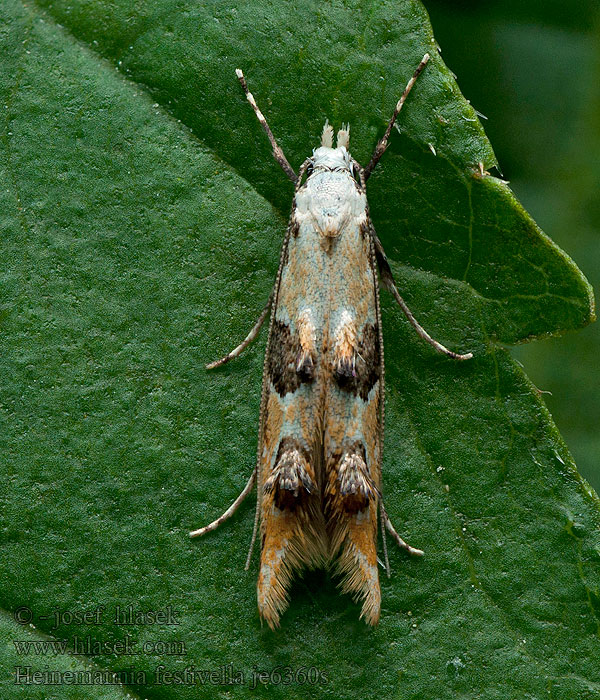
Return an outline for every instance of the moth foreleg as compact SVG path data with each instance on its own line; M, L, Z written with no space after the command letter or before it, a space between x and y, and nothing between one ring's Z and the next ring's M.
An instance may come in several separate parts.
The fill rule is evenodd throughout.
M249 90L244 76L241 69L236 69L236 74L241 84L247 99L254 111L261 125L268 137L273 150L273 155L291 181L296 184L298 178L277 142L264 116L258 106L252 94Z
M274 296L274 291L272 291L267 302L256 323L244 341L228 354L221 358L206 365L206 369L212 369L222 365L240 355L247 346L255 339L259 332L261 327L271 308Z
M467 360L473 358L473 353L460 354L450 350L430 336L415 318L410 309L406 304L400 295L393 281L386 284L410 323L416 331L419 336L427 342L439 352L457 360Z
M246 497L250 492L254 484L256 477L256 467L252 473L247 483L242 491L231 506L218 518L208 525L204 527L189 533L190 537L201 536L216 529L224 522L232 516L237 510Z
M398 292L392 272L382 247L381 243L373 230L372 232L375 244L376 257L383 284L392 294L408 320L419 336L427 342L439 352L457 360L467 360L473 358L473 353L460 354L450 350L430 336L424 328L417 321L406 303Z
M383 154L387 147L390 134L394 124L402 107L414 85L418 77L431 57L426 53L408 83L404 91L397 104L383 136L377 145L369 163L364 169L364 179L367 180Z

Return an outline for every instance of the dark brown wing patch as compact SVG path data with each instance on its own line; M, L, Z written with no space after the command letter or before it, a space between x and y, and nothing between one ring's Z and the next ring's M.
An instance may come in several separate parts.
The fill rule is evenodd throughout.
M269 493L273 492L273 501L276 507L281 510L288 509L293 510L297 507L301 507L305 505L308 497L317 489L314 480L314 473L309 461L310 457L309 451L296 439L289 437L285 437L280 442L274 470L265 482L264 487L265 492Z
M314 358L301 347L300 340L297 333L291 333L288 325L276 319L273 323L267 371L277 393L282 397L288 393L296 391L302 383L311 383L314 378Z
M358 396L365 401L374 385L379 381L381 373L379 339L377 329L374 324L366 324L363 331L363 336L358 342L357 350L354 357L344 359L334 364L334 377L339 387L344 391Z
M327 467L326 506L329 516L338 515L342 513L354 514L366 509L371 501L376 498L376 490L367 466L365 447L359 440L345 445L343 450L336 452L329 458Z

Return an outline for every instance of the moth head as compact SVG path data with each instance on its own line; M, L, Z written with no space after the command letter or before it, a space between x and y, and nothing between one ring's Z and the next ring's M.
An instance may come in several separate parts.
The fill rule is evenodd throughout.
M339 171L347 171L353 173L352 159L348 150L349 144L349 135L350 129L349 125L342 126L337 135L337 144L335 148L333 145L334 131L331 125L326 120L322 133L320 147L314 149L310 164L306 170L309 177L314 170Z

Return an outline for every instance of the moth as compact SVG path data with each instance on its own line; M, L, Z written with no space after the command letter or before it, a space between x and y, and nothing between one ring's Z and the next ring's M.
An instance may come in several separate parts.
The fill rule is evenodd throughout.
M288 603L288 591L294 572L307 568L332 566L341 579L341 589L362 603L361 617L372 626L379 621L381 601L377 552L377 531L380 518L388 574L385 527L400 547L414 555L424 554L401 539L386 513L382 499L381 468L384 421L384 361L378 279L390 291L416 332L439 352L458 360L468 360L473 353L457 354L433 339L419 324L398 292L387 258L370 219L365 184L388 145L390 133L410 91L430 58L425 55L408 83L367 166L363 168L349 153L349 125L339 129L334 147L332 128L326 121L319 145L295 174L247 86L242 70L235 71L247 98L270 141L274 156L296 188L274 287L264 309L246 339L228 355L206 366L213 369L236 357L253 341L270 312L270 321L264 368L256 465L246 485L231 507L212 523L189 534L196 536L213 531L234 513L257 481L258 495L254 531L246 566L248 569L256 536L260 528L261 558L257 587L259 616L275 629Z

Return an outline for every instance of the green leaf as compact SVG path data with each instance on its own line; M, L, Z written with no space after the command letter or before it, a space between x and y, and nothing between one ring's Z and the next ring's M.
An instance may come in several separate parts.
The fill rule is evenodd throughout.
M600 284L600 249L598 242L600 162L589 155L600 151L600 63L597 59L600 42L600 4L581 0L575 4L553 3L480 3L475 13L470 5L429 0L427 6L446 60L461 77L461 88L488 117L485 128L513 189L551 237L568 250L596 290ZM548 342L523 344L512 355L522 362L535 385L551 392L543 396L581 471L597 491L600 487L600 434L596 420L600 412L600 374L597 370L597 349L600 344L600 324L593 324L583 332L569 333Z
M434 46L426 14L418 2L319 4L246 3L238 8L221 3L60 1L29 4L8 0L3 4L1 199L4 268L0 370L3 464L1 568L4 610L29 607L40 632L73 642L75 635L104 644L89 658L101 668L147 674L143 683L127 688L150 699L253 696L253 671L264 672L270 697L507 697L599 698L600 524L597 498L580 478L535 389L500 345L582 326L592 319L590 287L570 259L542 234L499 179L477 173L495 163L491 147ZM413 91L379 169L369 183L370 209L404 295L423 325L446 345L476 354L467 364L441 358L419 340L387 297L384 304L388 391L384 480L387 508L404 537L427 552L422 560L391 550L392 579L382 578L383 616L378 628L369 630L326 572L312 572L296 582L280 632L260 628L255 599L255 568L242 570L254 514L248 502L228 524L196 544L186 534L219 514L235 498L253 467L262 359L260 342L229 367L208 374L202 366L240 342L264 304L275 273L292 192L235 80L234 69L241 66L291 163L297 167L316 143L323 121L351 121L353 155L365 163L407 79L426 50L435 55ZM174 619L123 625L115 612L128 606L145 611L174 611ZM7 698L30 697L28 687L5 683ZM29 660L36 670L61 666L40 654ZM291 686L269 673L291 667ZM13 652L4 654L5 675L15 664ZM123 655L119 646L129 639L136 653ZM50 691L62 699L71 691L59 686ZM188 671L181 685L169 673Z

